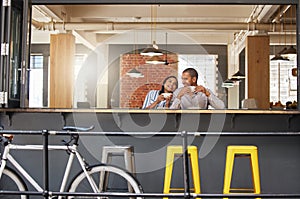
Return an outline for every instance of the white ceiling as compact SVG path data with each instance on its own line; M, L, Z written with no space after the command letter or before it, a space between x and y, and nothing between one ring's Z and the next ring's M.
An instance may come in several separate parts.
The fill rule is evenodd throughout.
M294 17L292 12L285 12L290 6L266 5L151 5L46 5L35 5L33 8L33 14L32 18L36 22L32 32L32 43L49 43L49 34L54 33L72 31L76 37L77 42L83 43L89 47L92 48L104 42L109 43L149 43L154 39L158 44L165 43L165 32L169 33L168 43L185 43L194 42L204 44L224 44L231 43L235 35L240 35L268 33L271 30L263 31L248 31L247 28L257 28L252 24L263 24L268 28L272 29L271 21L279 23L280 19L284 18L286 23L294 25L295 21L289 20Z

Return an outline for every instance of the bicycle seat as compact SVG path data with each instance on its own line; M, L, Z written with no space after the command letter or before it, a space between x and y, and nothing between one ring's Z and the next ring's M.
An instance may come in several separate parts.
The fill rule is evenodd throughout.
M65 126L64 125L63 130L68 131L89 131L95 128L94 127L93 125L89 127L84 127L70 126Z

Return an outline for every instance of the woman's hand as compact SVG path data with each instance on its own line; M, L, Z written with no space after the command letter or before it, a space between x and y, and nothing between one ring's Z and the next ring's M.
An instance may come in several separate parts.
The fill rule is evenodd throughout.
M171 95L165 98L166 102L166 107L169 107L170 105L170 104L173 94L171 94Z
M163 95L159 95L156 100L157 101L155 101L147 107L145 108L148 109L152 109L156 107L156 105L157 105L162 101L164 100L164 96Z
M162 94L158 96L156 102L158 103L166 99L164 97Z

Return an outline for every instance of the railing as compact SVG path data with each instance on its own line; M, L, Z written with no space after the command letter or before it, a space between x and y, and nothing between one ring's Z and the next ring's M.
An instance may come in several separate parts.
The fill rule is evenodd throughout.
M300 135L300 132L188 132L184 131L180 132L114 132L76 132L58 131L38 130L34 131L26 130L0 130L0 134L27 135L43 135L43 180L44 188L43 192L31 191L10 191L0 190L0 195L28 195L43 196L44 198L48 198L54 196L81 196L110 197L108 196L117 197L155 197L160 198L164 197L183 198L195 198L199 197L212 198L279 198L300 198L300 193L282 194L235 194L196 194L190 192L189 177L188 161L187 144L187 137L190 136L215 135L236 135L259 136L271 136L278 135L289 136ZM112 193L111 192L95 193L87 193L51 192L49 190L49 184L48 139L49 135L71 135L73 134L89 136L101 135L114 136L135 136L150 135L169 136L173 136L180 135L182 138L182 144L184 151L183 155L184 171L184 193L171 193L167 194L159 193L143 193L139 194L133 193L120 193L116 192Z

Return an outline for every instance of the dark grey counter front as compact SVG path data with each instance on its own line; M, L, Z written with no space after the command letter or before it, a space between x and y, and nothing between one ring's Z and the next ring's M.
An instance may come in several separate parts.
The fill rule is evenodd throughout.
M153 111L129 110L85 110L43 109L15 110L1 109L1 124L5 129L22 130L38 130L45 129L60 130L64 125L95 126L94 132L153 132L155 135L133 136L82 136L80 147L90 163L98 163L101 157L101 149L103 145L119 145L130 144L134 146L136 159L137 176L146 192L162 192L163 188L165 159L166 147L170 145L182 145L182 138L178 136L168 136L160 135L160 132L177 132L185 130L191 132L234 132L234 135L203 135L195 137L189 137L189 143L198 146L199 150L201 185L201 193L222 193L225 163L226 146L231 145L258 145L262 193L300 193L300 137L298 133L300 129L300 113L296 111L245 111L233 110L213 111L209 110L201 111L192 110L186 111L157 110ZM234 171L232 186L241 187L247 187L252 185L249 163L247 159L237 159ZM66 153L55 153L50 152L50 187L57 190L66 157ZM34 152L27 155L18 155L24 165L42 182L42 154L38 155ZM182 186L182 171L181 161L176 161L172 186ZM14 141L29 144L42 142L41 136L18 135ZM59 143L63 136L51 136L50 143ZM271 132L276 135L248 135L252 132ZM122 164L122 159L115 159L115 164ZM32 161L38 163L33 165Z

